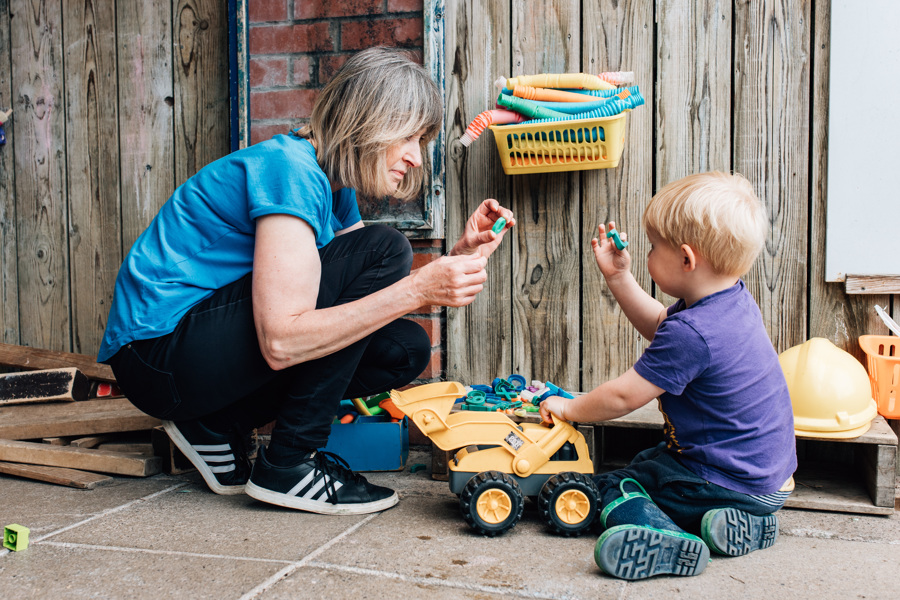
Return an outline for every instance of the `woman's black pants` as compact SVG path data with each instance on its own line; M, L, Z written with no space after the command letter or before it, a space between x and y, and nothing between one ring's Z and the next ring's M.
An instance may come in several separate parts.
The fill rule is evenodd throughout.
M271 442L288 448L319 448L325 445L341 399L371 395L405 385L422 373L430 358L430 341L421 326L400 318L364 338L327 356L277 371L271 369L261 354L254 325L251 290L252 273L220 289L194 307L183 317L173 332L157 338L131 342L108 360L121 388L134 405L151 416L176 421L199 419L211 429L223 432L235 429L242 432L275 421ZM413 252L406 237L390 227L374 225L339 236L319 251L322 266L317 309L349 303L393 284L410 273Z

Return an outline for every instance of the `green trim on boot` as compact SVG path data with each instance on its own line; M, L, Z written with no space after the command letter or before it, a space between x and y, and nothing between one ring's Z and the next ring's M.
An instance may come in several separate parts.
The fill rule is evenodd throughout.
M607 526L606 520L608 515L616 508L623 503L633 498L642 497L646 499L652 503L653 501L639 482L631 478L626 478L621 480L619 486L622 496L609 504L603 509L600 515L600 522L605 529ZM626 483L632 483L640 489L640 491L629 493L625 491L624 487Z
M701 536L712 551L718 554L730 556L741 556L756 550L768 548L774 544L778 535L778 524L777 517L773 514L758 516L733 508L708 510L704 515L701 522Z
M605 573L625 580L638 580L660 575L692 576L700 574L706 567L710 560L710 550L701 539L694 535L634 525L621 525L610 528L602 534L595 545L594 556L596 564Z

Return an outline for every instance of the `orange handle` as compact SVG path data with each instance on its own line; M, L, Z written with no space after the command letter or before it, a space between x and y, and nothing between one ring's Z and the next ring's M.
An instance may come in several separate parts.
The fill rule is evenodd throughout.
M589 102L595 100L592 96L575 92L571 92L548 88L538 88L522 85L515 85L513 89L513 95L524 99L541 101L562 102Z

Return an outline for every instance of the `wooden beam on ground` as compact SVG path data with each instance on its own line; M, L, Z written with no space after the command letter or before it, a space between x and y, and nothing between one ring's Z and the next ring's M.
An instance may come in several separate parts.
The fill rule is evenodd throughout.
M36 443L0 439L0 461L72 468L82 470L111 474L144 477L161 473L162 458L154 456L150 457L100 450L79 448L70 446L53 446Z
M6 462L0 462L0 473L81 489L93 489L113 482L114 478L106 475L66 468Z
M108 442L114 439L114 435L104 434L106 435L100 435L76 438L71 441L69 445L82 448L95 448L101 444Z
M89 379L114 383L115 379L110 366L96 362L96 356L69 353L0 343L0 365L20 368L28 370L53 369L67 367L76 367Z
M145 430L150 429L161 424L160 420L149 416L134 407L128 400L124 399L91 400L74 403L40 404L13 406L0 406L0 438L12 440L38 439L46 437L69 436L91 436L96 434Z
M83 401L87 399L90 386L88 379L75 367L61 368L11 373L0 375L0 405L18 404L61 401Z
M45 444L53 445L58 446L64 446L68 445L68 438L62 437L46 437L42 438L41 442Z
M154 451L153 445L149 442L144 443L138 442L111 442L100 444L96 449L130 454L154 456Z

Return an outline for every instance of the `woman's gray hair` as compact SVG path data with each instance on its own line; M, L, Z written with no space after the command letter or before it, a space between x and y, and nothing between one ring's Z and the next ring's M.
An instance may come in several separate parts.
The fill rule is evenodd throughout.
M315 141L317 160L332 184L355 189L365 196L382 197L393 191L385 158L387 149L421 133L422 163L427 164L426 144L437 136L443 123L442 100L439 90L424 68L398 51L377 47L356 53L344 64L320 93L313 108L310 123L302 128L297 135ZM402 199L412 199L420 192L425 179L424 168L408 170L393 196Z

